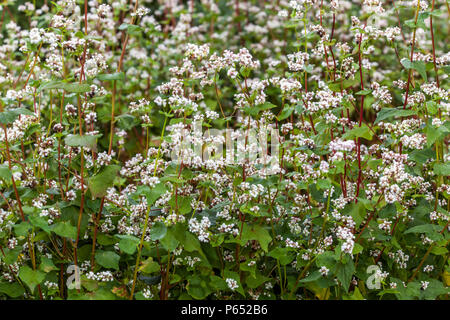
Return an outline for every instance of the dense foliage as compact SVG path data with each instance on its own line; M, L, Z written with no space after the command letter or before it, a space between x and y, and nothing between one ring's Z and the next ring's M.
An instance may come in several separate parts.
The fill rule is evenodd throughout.
M23 1L5 0L0 5L0 299L448 299L450 276L449 256L450 166L449 161L450 103L449 1L307 0L98 1L94 0ZM252 132L267 133L266 139L255 139Z

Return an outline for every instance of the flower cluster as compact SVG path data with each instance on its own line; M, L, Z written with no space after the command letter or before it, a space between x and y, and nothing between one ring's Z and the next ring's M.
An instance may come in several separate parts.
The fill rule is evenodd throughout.
M242 1L91 1L60 0L52 1L6 1L0 5L0 50L0 300L9 298L40 299L309 299L448 299L450 195L449 169L450 95L447 4L414 0L397 4L368 0L358 3L344 0ZM75 277L78 288L64 281Z

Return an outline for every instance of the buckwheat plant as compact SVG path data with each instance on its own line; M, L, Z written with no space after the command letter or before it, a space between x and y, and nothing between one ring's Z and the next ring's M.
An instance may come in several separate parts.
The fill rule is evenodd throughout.
M377 0L191 0L187 1L5 0L0 5L0 299L138 299L143 300L198 299L448 299L450 278L449 254L450 138L450 9L448 0L381 1Z

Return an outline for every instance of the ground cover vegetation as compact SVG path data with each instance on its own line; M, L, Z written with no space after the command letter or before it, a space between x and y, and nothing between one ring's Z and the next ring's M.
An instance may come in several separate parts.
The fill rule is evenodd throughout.
M105 1L89 0L27 1L1 0L0 10L0 299L324 299L447 299L449 291L449 133L450 9L448 0L387 1L371 0L297 0ZM251 132L276 132L256 140Z

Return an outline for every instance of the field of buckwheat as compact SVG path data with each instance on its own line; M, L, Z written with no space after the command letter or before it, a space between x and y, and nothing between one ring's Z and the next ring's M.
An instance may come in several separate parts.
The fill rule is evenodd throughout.
M450 153L450 4L449 0L187 0L104 1L92 0L1 0L0 9L0 300L12 299L223 300L344 300L448 299L450 279L449 241L450 237Z

